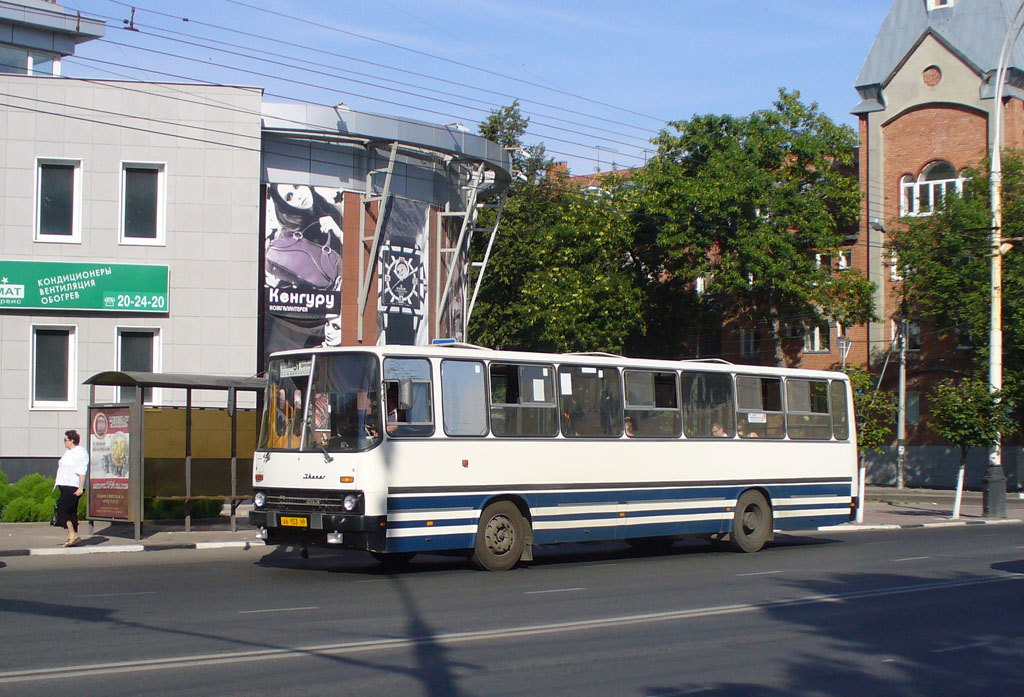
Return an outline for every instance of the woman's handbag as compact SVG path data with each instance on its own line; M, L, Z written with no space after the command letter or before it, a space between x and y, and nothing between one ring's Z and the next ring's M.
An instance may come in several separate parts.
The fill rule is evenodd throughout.
M59 524L58 508L58 504L55 503L54 510L51 517L50 525L54 527L64 527Z
M266 259L268 268L274 275L299 287L310 286L319 290L329 290L333 288L339 274L339 255L328 245L320 246L300 235L278 237L272 240L267 248Z

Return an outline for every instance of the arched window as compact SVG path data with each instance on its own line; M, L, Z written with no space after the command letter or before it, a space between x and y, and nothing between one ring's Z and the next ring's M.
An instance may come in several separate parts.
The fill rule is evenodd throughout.
M941 208L947 195L953 193L962 194L964 178L958 175L954 168L947 162L938 161L927 166L916 181L909 174L900 179L900 194L901 216L926 216Z

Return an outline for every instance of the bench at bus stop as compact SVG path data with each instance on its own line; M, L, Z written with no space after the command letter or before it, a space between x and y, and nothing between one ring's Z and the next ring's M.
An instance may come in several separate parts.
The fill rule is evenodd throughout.
M251 500L252 496L244 495L193 495L191 496L156 496L151 499L155 501L183 502L185 507L185 532L191 532L191 509L193 502L202 501L221 501L225 503L230 503L230 520L232 533L237 531L237 507L247 501Z

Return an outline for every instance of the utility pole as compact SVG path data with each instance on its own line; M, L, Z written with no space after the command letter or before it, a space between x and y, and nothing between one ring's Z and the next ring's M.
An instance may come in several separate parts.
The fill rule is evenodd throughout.
M1024 28L1024 24L1018 27L1018 21L1024 8L1023 0L1008 26L996 71L992 109L992 134L990 184L991 214L991 231L990 240L991 270L990 299L991 303L989 375L990 390L997 393L1002 387L1002 319L1001 314L1002 292L1001 284L1002 274L1002 187L1001 164L1003 98L1007 67L1012 47ZM988 463L983 479L983 516L993 518L1006 518L1006 483L1001 454L1001 438L998 433L988 455Z
M906 415L906 364L907 342L907 320L905 314L901 319L899 333L900 362L899 373L898 406L897 435L897 489L903 489L905 484L905 465Z

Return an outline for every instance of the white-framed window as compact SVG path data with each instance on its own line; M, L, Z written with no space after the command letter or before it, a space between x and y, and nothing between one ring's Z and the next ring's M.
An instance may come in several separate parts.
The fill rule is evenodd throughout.
M740 343L740 354L744 357L756 357L760 355L760 332L756 329L741 328L739 333Z
M903 271L897 254L894 249L890 255L890 282L901 282L903 279Z
M812 324L808 324L805 328L804 337L804 353L826 353L831 351L831 329L827 319L819 319Z
M117 327L117 366L120 371L160 372L162 359L160 332L158 328ZM160 404L160 388L144 388L143 400L145 404L156 405ZM122 402L122 393L118 387L115 399ZM124 398L130 397L130 391L126 391Z
M921 327L919 319L907 319L907 345L906 347L908 351L917 351L921 349ZM900 321L894 318L891 322L891 335L894 339L898 338L900 331Z
M36 410L77 410L77 327L73 325L33 325L31 329L30 408Z
M0 46L0 74L12 74L45 76L49 75L60 76L60 55L54 54L28 51L23 48L18 48L11 46Z
M840 249L837 261L837 266L838 270L847 270L853 268L852 253L853 249L848 247Z
M906 391L906 411L905 416L907 425L918 425L920 422L920 393L916 391Z
M145 245L162 246L166 244L166 187L165 164L158 163L122 162L121 173L120 243L128 245Z
M34 237L36 242L81 243L82 195L82 160L76 159L40 158L36 158Z
M900 183L900 196L901 216L928 216L941 208L946 197L951 194L963 195L964 178L959 175L949 163L940 161L933 163L924 169L916 181L909 174L902 177Z
M826 268L830 270L833 268L833 263L832 256L830 255L819 253L815 253L815 261L817 266Z
M956 341L956 348L963 350L971 349L975 348L975 343L973 335L967 327L959 323L954 326L954 334Z

